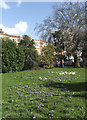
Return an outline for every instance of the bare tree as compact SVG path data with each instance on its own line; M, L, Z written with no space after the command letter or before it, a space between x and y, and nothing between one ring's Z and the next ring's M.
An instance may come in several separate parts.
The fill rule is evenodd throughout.
M67 50L67 48L74 52L80 50L81 52L83 48L85 43L85 38L84 40L82 36L83 32L85 35L85 30L86 26L85 21L85 3L75 2L71 3L73 2L64 2L66 3L61 3L63 4L62 7L58 7L57 5L52 8L54 9L53 16L49 17L44 20L42 24L37 24L36 28L35 26L35 31L36 29L38 34L39 33L42 39L50 41L50 40L52 41L54 40L55 44L58 48L65 46L66 48ZM55 38L55 39L52 38L52 36ZM51 32L54 31L54 33Z

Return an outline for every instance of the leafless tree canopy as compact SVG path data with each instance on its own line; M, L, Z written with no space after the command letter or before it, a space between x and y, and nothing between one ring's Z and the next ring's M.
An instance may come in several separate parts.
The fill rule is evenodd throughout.
M68 48L73 51L78 51L80 50L81 52L85 44L86 40L86 25L85 18L86 20L85 13L85 3L75 2L71 3L73 2L66 2L61 4L63 5L60 7L56 6L58 5L53 6L53 11L52 16L48 16L43 22L42 24L37 24L35 28L36 31L37 29L37 33L41 36L42 39L49 41L53 41L54 39L54 43L55 41L57 47L60 48L61 45L63 45L67 48ZM54 32L54 33L51 32L55 31ZM55 39L52 38L54 37Z

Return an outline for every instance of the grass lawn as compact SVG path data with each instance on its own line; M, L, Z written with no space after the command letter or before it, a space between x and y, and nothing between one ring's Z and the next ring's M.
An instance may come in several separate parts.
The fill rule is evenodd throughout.
M9 73L2 74L2 117L5 118L62 118L60 119L67 118L77 118L78 120L86 117L86 113L85 104L87 101L87 91L86 86L87 84L85 80L85 69L83 68L55 68L51 69L47 69L39 71L23 71L19 72Z

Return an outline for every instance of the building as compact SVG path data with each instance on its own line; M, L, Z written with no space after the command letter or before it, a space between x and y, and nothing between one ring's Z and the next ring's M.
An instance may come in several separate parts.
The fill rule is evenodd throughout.
M42 49L43 47L48 45L48 42L46 41L34 39L31 40L34 40L35 44L35 47L39 55L41 55Z
M9 35L5 33L4 34L4 30L3 32L1 28L0 30L0 38L9 39L10 39L18 44L21 40L23 38L21 36Z
M3 38L7 40L8 39L10 39L18 44L19 42L20 44L20 42L23 38L24 37L12 35L5 34L4 31L3 32L1 28L0 30L0 38ZM33 39L35 43L35 47L39 55L41 55L42 47L46 46L48 43L47 41L39 40L31 38L32 41Z

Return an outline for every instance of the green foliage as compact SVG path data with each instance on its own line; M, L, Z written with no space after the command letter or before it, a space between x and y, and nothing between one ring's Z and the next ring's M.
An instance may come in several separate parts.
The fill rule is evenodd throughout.
M24 56L23 49L22 48L17 46L16 43L12 42L14 41L8 40L2 40L2 72L7 73L5 72L14 71L18 71L22 70L22 69L24 65L24 59L25 61Z
M22 69L26 70L31 69L34 65L34 61L38 62L39 56L35 48L34 44L35 44L33 40L31 40L31 38L29 36L25 35L24 34L23 38L19 44L19 46L21 46L22 47L24 52L25 58L24 68Z
M42 70L44 68L39 67L38 62L34 61L33 66L31 69L32 70Z
M54 67L54 62L55 54L54 56L55 49L54 45L49 43L47 46L43 47L42 52L42 58L41 62L45 64L44 67L45 68L50 68Z

